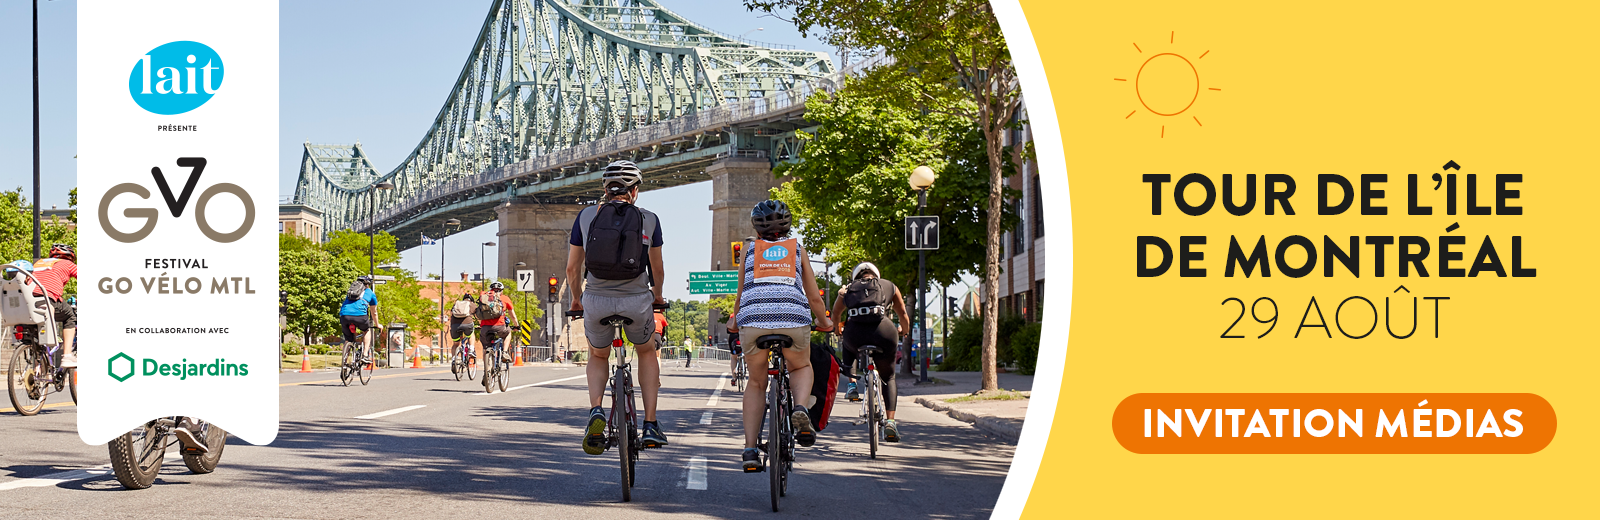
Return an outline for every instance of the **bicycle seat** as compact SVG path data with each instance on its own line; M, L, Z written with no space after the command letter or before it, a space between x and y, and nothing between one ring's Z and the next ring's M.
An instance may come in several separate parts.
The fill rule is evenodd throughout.
M756 341L758 348L767 349L777 348L779 349L792 347L793 341L789 336L780 334L761 335Z
M874 353L881 349L879 347L872 345L863 345L857 347L857 351L862 355L866 355L869 356Z
M633 319L620 315L612 315L601 319L600 322L603 326L614 326L618 324L624 325L624 326L633 324Z

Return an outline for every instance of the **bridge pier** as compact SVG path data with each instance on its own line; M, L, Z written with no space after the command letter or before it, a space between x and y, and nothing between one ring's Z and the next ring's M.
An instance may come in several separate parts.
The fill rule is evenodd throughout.
M710 264L706 268L713 270L733 270L731 243L755 235L750 223L750 212L756 204L769 198L769 190L782 184L784 179L773 177L771 163L767 158L749 157L730 157L717 161L705 169L706 173L711 177L713 201L709 208L713 212L712 225L712 252ZM727 338L724 325L717 322L722 317L718 311L712 310L709 317L710 329L717 342L725 342ZM667 283L678 283L675 279Z
M516 201L495 207L498 224L498 263L497 276L515 280L516 262L527 262L525 269L533 269L538 280L537 290L528 295L530 301L544 301L547 291L544 280L555 275L561 283L561 303L557 308L563 313L570 305L570 297L565 285L566 277L565 272L569 249L569 235L573 221L586 205L541 203ZM550 305L546 303L542 307L548 314ZM509 287L508 292L515 294L515 287ZM536 337L534 344L543 344ZM520 305L520 295L514 295Z

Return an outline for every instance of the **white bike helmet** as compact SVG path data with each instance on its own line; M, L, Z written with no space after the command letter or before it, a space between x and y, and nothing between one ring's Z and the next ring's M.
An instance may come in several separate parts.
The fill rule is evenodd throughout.
M623 193L642 182L642 174L639 168L631 161L622 160L610 163L606 168L602 178L602 185L607 191L609 195L613 195Z
M870 273L873 275L881 278L881 274L878 268L873 264L869 262L862 262L852 270L852 280L856 279L860 279L863 273Z

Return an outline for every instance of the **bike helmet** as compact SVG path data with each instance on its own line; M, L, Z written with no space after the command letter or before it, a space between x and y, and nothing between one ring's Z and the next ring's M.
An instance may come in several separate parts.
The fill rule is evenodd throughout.
M618 195L626 192L631 188L642 182L642 174L640 170L633 162L624 160L610 163L606 168L602 178L602 184L608 196Z
M868 273L881 278L881 274L878 268L873 264L869 262L862 262L852 270L852 279L860 279L862 275Z
M357 278L357 281L361 282L369 286L374 285L374 281L373 277L366 275L362 275Z
M60 258L75 262L76 259L75 252L72 246L68 244L57 243L52 245L48 256L52 258Z
M777 200L767 200L759 203L753 208L751 218L752 225L760 238L767 240L774 240L788 235L791 224L791 214L786 204Z
M500 291L504 289L504 285L501 281L496 281L489 284L489 289L496 291Z

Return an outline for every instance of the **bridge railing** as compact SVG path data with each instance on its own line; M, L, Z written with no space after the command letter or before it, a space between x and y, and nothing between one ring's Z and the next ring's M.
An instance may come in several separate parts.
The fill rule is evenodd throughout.
M823 81L802 83L795 89L775 92L766 96L718 106L570 147L512 164L494 168L478 174L458 178L415 192L398 204L378 212L368 227L407 213L432 200L477 189L509 180L576 166L583 160L606 156L621 150L635 149L652 143L663 142L675 137L687 137L802 106L811 95L819 91L833 92L838 88L840 78L869 68L893 63L892 59L879 58L861 61ZM566 173L562 170L556 179L587 172Z

